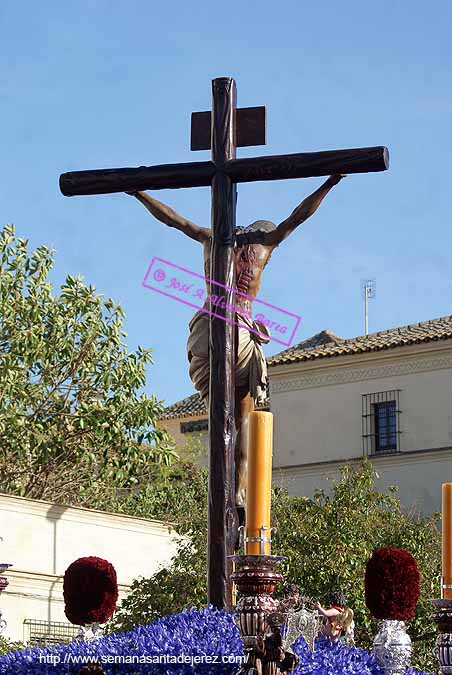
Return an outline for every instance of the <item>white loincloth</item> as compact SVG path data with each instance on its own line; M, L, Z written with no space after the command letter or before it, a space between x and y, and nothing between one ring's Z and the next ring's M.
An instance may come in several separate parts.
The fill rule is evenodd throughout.
M242 315L236 315L237 322L259 331L261 336L241 326L237 326L238 338L236 361L235 386L240 387L246 386L254 400L256 406L263 405L267 397L267 363L261 344L269 343L270 335L268 328L261 323L253 321ZM209 314L199 309L193 317L189 325L190 333L187 344L187 351L190 364L189 371L190 377L196 390L200 393L204 401L208 404L209 385Z

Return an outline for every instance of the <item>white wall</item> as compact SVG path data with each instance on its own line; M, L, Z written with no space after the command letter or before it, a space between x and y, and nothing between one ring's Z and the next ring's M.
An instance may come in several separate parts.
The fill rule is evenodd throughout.
M446 482L452 482L452 449L422 453L390 455L372 458L372 464L379 477L377 481L377 489L386 491L388 487L394 485L399 488L397 495L405 507L413 508L426 514L441 510L441 483ZM316 488L321 488L330 493L331 478L339 478L340 474L341 461L322 464L311 464L295 468L274 470L273 477L274 482L283 486L293 495L312 497ZM351 465L356 464L358 460L352 460Z
M8 624L5 635L13 639L23 640L23 619L35 619L51 621L66 621L62 596L62 579L67 566L77 558L87 556L98 556L111 562L116 569L121 598L125 596L133 579L139 576L149 576L161 566L168 564L175 551L176 538L169 528L158 522L86 509L60 506L46 502L26 499L0 494L0 536L4 539L0 544L0 557L2 561L12 563L13 567L7 574L10 584L0 597L0 607Z

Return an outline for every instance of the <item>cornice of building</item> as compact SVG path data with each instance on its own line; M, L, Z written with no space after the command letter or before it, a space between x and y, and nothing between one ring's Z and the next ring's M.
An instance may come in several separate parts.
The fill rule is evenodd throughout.
M425 343L410 346L400 350L373 352L350 356L343 356L339 361L335 359L319 360L312 362L294 362L293 364L273 367L270 372L270 400L274 394L281 392L367 380L443 369L452 368L452 341L448 343L442 342Z

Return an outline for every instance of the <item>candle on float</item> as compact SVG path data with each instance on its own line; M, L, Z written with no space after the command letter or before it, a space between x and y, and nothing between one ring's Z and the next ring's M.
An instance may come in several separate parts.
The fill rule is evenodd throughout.
M259 411L252 411L249 418L248 472L247 478L246 517L246 537L261 537L261 527L269 528L264 531L264 537L270 537L270 518L271 496L273 415L269 412ZM261 542L246 542L245 553L255 555L261 553ZM271 543L265 542L265 553L270 555Z
M445 585L452 585L452 483L444 483L442 486L442 583ZM442 597L445 599L452 599L452 588L444 588L442 591Z

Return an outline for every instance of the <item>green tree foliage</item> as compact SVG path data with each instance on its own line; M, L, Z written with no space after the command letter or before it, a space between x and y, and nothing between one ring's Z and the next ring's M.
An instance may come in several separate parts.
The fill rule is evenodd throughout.
M440 537L437 527L437 516L423 517L412 511L407 513L397 498L393 487L389 494L378 491L375 482L375 475L370 462L356 468L344 467L340 479L332 481L330 492L318 490L313 499L289 496L285 489L275 488L272 502L272 522L278 529L274 539L273 552L287 556L283 572L286 582L299 585L304 595L326 602L331 590L340 589L347 595L349 604L355 612L357 643L369 649L378 626L372 621L364 601L364 574L366 562L375 548L392 545L408 549L417 560L422 580L421 598L414 618L408 625L415 647L414 663L427 669L434 667L431 652L433 645L430 598L438 595L437 580L440 569ZM152 515L173 520L177 531L186 537L180 541L177 554L170 568L162 569L150 578L136 580L129 595L115 616L112 625L113 630L125 629L192 606L199 607L206 605L207 475L205 470L186 465L179 467L167 486L172 493ZM153 497L152 503L154 508L158 504Z
M29 253L26 240L16 237L13 226L6 226L0 234L0 484L3 491L30 497L68 503L81 503L101 491L108 492L117 487L130 487L147 478L156 462L169 462L175 456L168 435L154 425L163 408L155 397L139 393L145 383L146 365L152 363L151 351L140 347L134 352L128 352L124 341L123 320L124 314L120 306L96 293L93 286L85 286L80 277L68 276L56 296L47 277L53 265L54 252L43 245Z
M196 463L182 459L168 466L161 464L155 466L153 479L139 490L131 490L127 496L118 496L107 504L98 503L98 507L142 517L160 519L178 535L177 553L170 568L163 568L150 578L139 578L133 582L131 592L109 624L109 631L126 630L141 623L148 623L162 616L178 612L188 607L201 607L206 604L207 590L206 586L208 470ZM203 451L202 441L194 436L180 452L182 457L198 458Z
M432 658L433 634L431 598L439 595L438 578L440 571L441 546L437 513L423 518L417 511L404 509L396 495L397 487L390 488L389 494L378 490L375 483L376 475L370 462L364 462L360 468L342 467L340 480L332 481L330 495L319 489L312 500L301 497L291 497L283 490L273 497L273 524L278 528L273 549L288 557L283 574L286 579L298 584L306 595L326 601L330 590L342 589L355 613L357 644L369 649L377 630L377 622L373 621L365 605L364 594L364 580L365 566L374 549L392 545L408 550L416 559L421 577L421 595L414 619L409 622L408 629L414 643L414 664L425 669L434 667Z
M24 643L17 641L18 642L8 640L7 638L0 634L0 656L5 654L9 652L21 650L25 649L26 645Z

